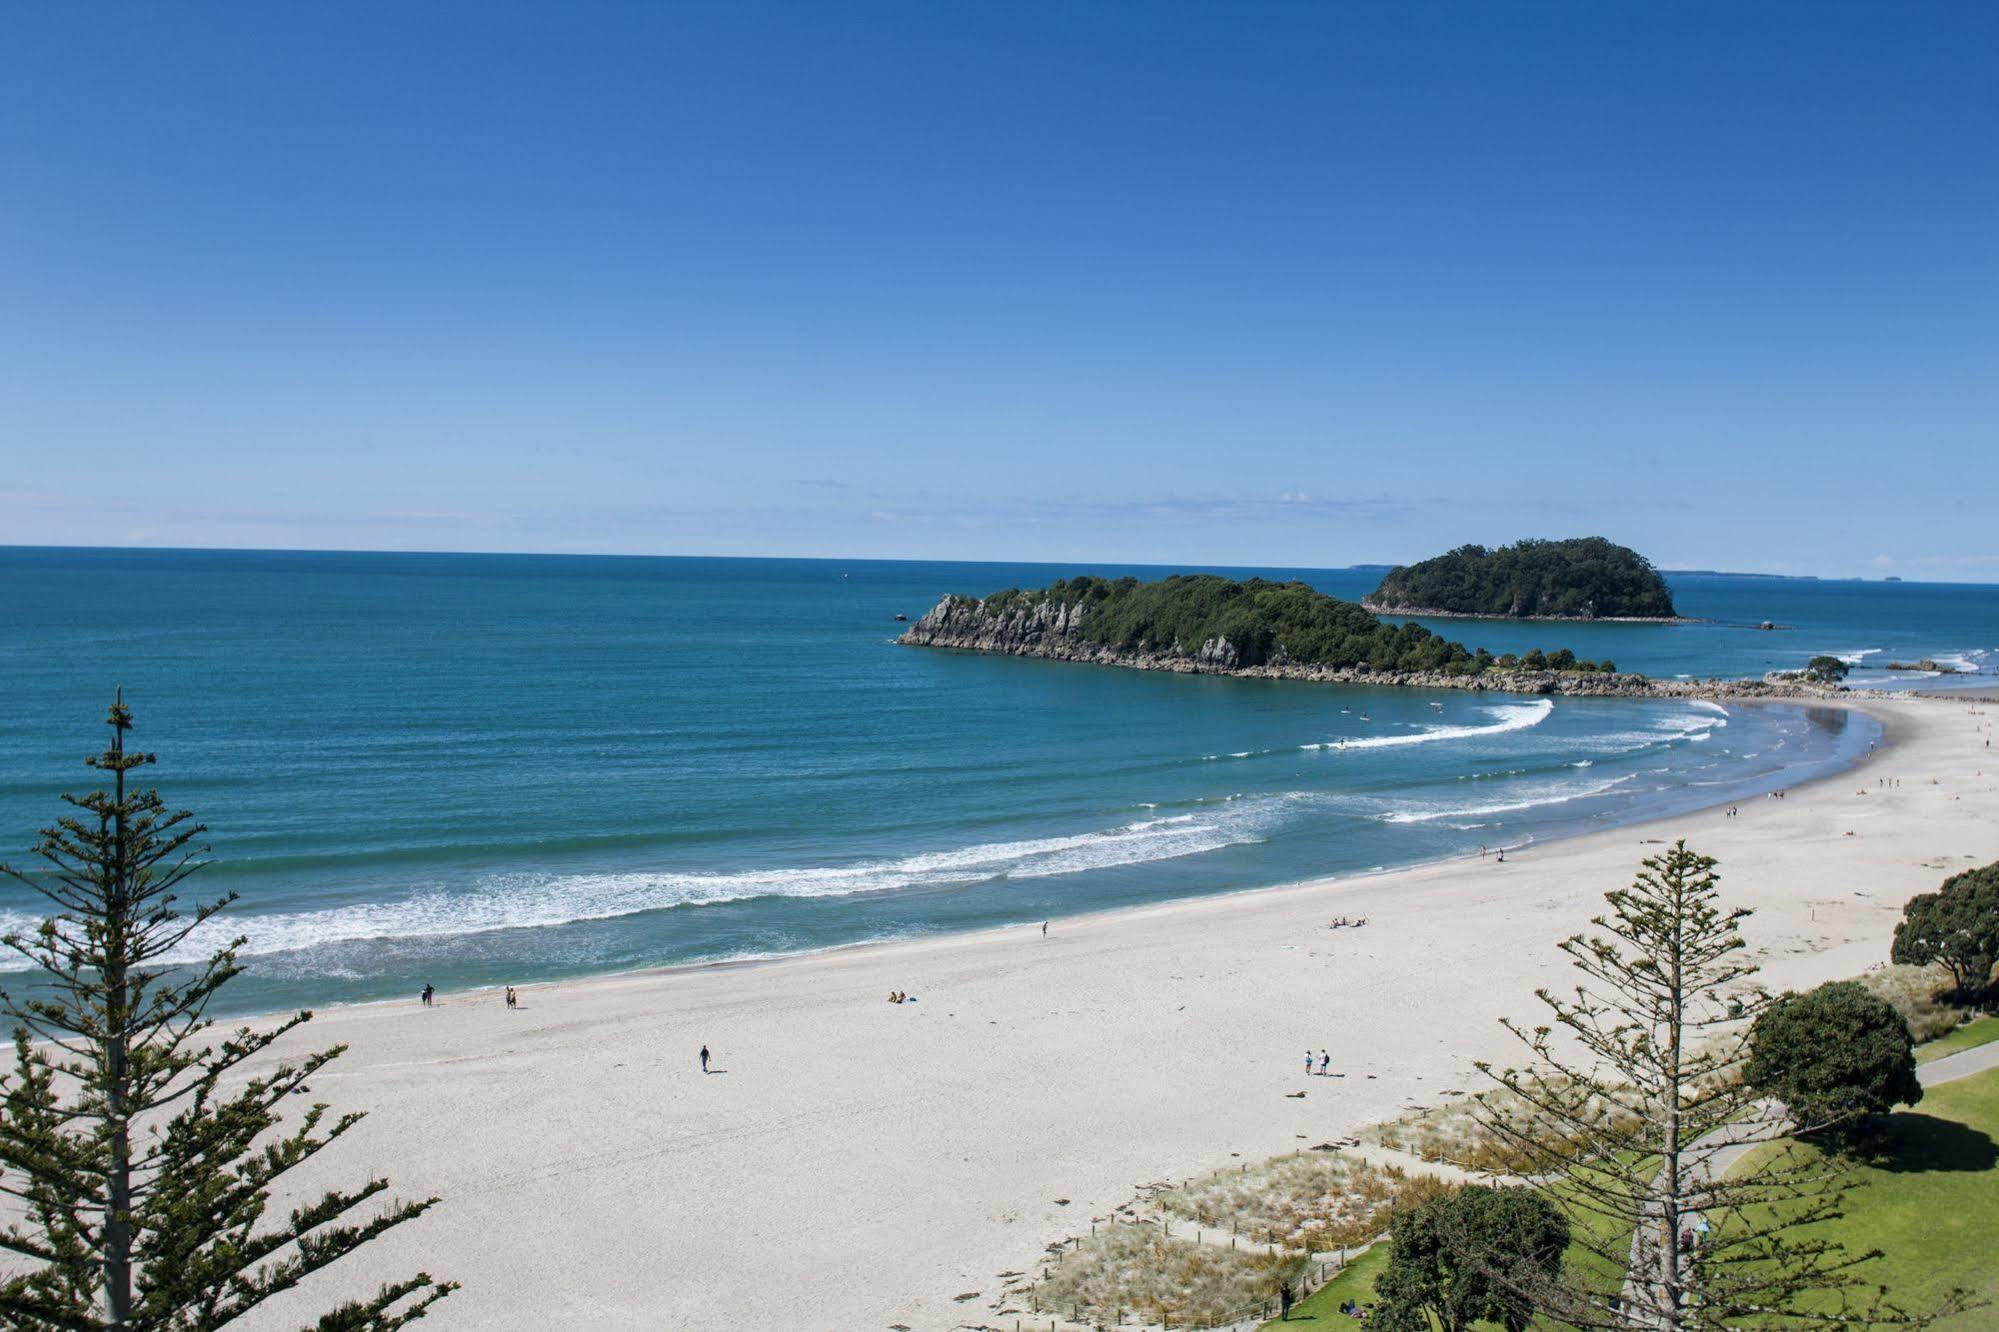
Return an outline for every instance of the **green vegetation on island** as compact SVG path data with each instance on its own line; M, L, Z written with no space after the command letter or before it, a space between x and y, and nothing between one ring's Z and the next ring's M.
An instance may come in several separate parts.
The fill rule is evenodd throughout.
M1563 540L1530 539L1494 549L1465 544L1444 555L1390 571L1364 605L1386 612L1428 611L1459 615L1510 618L1624 618L1669 619L1676 615L1671 595L1662 577L1642 555L1598 536Z
M954 616L974 617L987 626L1015 625L1127 653L1186 657L1232 668L1290 663L1338 668L1473 675L1492 669L1516 668L1592 673L1614 671L1614 663L1578 660L1569 649L1499 657L1444 638L1417 624L1387 625L1362 606L1320 593L1303 582L1238 581L1211 574L1178 574L1153 582L1085 576L1057 581L1044 589L1008 589L984 598L949 597L918 627L948 630Z

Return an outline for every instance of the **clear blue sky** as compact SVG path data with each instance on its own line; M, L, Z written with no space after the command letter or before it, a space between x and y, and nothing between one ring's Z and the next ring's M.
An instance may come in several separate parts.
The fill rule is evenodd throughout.
M49 4L8 5L0 27L0 543L280 546L1336 564L1414 559L1465 540L1605 533L1668 565L1999 580L1999 4L526 4Z

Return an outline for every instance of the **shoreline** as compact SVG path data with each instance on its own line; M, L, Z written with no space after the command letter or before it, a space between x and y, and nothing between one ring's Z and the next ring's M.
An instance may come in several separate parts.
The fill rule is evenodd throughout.
M1629 673L1592 673L1496 666L1477 672L1377 670L1363 666L1329 666L1284 660L1245 666L1178 652L1131 652L1061 634L1022 636L983 629L973 633L940 627L930 613L894 640L897 645L1092 666L1225 677L1398 689L1416 689L1537 696L1703 700L1849 701L1893 696L1892 691L1847 689L1786 680L1664 679Z
M1038 920L1025 920L926 934L861 939L792 951L710 958L598 971L513 983L515 989L585 985L600 981L629 980L756 970L827 957L893 950L953 939L1002 938L1039 924ZM1316 874L1275 883L1197 893L1134 904L1104 907L1048 918L1052 922L1110 922L1124 916L1159 911L1190 902L1233 899L1296 889L1327 889L1396 874L1480 861L1478 854L1466 853L1391 864L1339 874ZM1829 706L1866 713L1882 730L1876 749L1857 755L1848 763L1784 789L1801 792L1844 777L1889 754L1895 743L1890 719L1865 707L1874 697L1853 694L1826 698L1799 699L1753 696L1730 700L1741 705ZM1636 814L1630 819L1543 836L1526 834L1523 840L1490 846L1511 853L1531 847L1552 847L1604 833L1645 828L1668 819L1709 814L1733 802L1725 796L1677 814ZM317 1016L358 1008L408 1005L405 995L303 1006ZM253 1009L227 1015L234 1021L276 1021L295 1009ZM506 981L438 992L456 995L493 995L506 990ZM1930 695L1903 695L1928 699Z
M1999 765L1982 746L1990 719L1931 700L1868 701L1884 735L1858 770L1904 778L1891 790L1842 770L1767 799L1589 832L1511 852L1504 866L1472 858L1064 917L1044 939L1033 926L867 944L751 965L710 964L522 986L518 1012L479 992L447 994L435 1009L379 1002L323 1010L285 1051L350 1046L314 1083L318 1097L370 1116L301 1183L335 1183L377 1170L406 1195L443 1197L436 1211L273 1304L256 1326L297 1326L300 1315L417 1266L466 1285L432 1316L441 1328L633 1325L947 1329L988 1320L1000 1272L1027 1270L1054 1241L1129 1200L1136 1187L1335 1138L1470 1086L1470 1062L1512 1054L1495 1018L1534 1012L1532 992L1569 974L1555 946L1671 837L1719 857L1729 903L1755 908L1747 938L1773 989L1856 974L1881 959L1903 901L1957 869L1999 857ZM1337 1076L1300 1085L1298 1049L1332 1049ZM702 1076L693 1053L706 1043L724 1074ZM1332 915L1366 916L1367 928L1327 931ZM917 1002L885 1004L892 988Z

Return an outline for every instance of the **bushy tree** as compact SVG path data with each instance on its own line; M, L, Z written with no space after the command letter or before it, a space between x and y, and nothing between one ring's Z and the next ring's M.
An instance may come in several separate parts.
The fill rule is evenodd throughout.
M1558 1276L1570 1236L1569 1222L1553 1204L1526 1188L1471 1185L1396 1215L1391 1223L1388 1261L1376 1283L1378 1323L1389 1332L1429 1332L1431 1318L1447 1332L1461 1332L1481 1320L1493 1321L1512 1332L1522 1332L1531 1322L1535 1308L1523 1282L1495 1282L1493 1273L1539 1272L1546 1281Z
M1999 862L1951 876L1936 893L1918 895L1907 902L1891 946L1891 960L1897 964L1924 965L1939 963L1950 972L1959 996L1972 1002L1988 998L1995 966L1999 966Z
M1884 1113L1897 1104L1913 1105L1922 1098L1908 1025L1896 1008L1854 981L1840 981L1778 998L1755 1020L1750 1039L1751 1051L1742 1078L1754 1091L1783 1103L1798 1130L1850 1139L1866 1117Z
M155 759L124 748L133 717L121 700L110 709L111 744L87 763L109 777L113 790L66 797L72 811L41 833L34 870L0 870L44 897L55 911L37 930L3 940L38 969L42 984L24 995L0 994L0 1009L15 1021L14 1068L0 1079L0 1191L12 1200L17 1219L0 1234L0 1247L27 1267L0 1284L0 1326L36 1330L114 1328L132 1332L185 1332L222 1327L436 1203L391 1201L370 1216L356 1211L389 1188L380 1178L308 1199L280 1217L268 1212L273 1185L355 1126L359 1113L329 1117L326 1104L311 1103L288 1130L277 1113L342 1047L243 1077L229 1076L311 1016L303 1012L261 1032L243 1026L211 1046L206 1008L238 970L234 943L191 965L172 965L178 949L234 895L181 914L175 892L201 865L200 827L186 811L169 811L155 791L128 792L127 773ZM418 1317L455 1287L421 1273L327 1313L320 1332L386 1332Z
M1850 672L1850 664L1837 657L1828 655L1819 655L1811 658L1806 667L1804 673L1808 678L1827 683L1836 683L1844 680Z

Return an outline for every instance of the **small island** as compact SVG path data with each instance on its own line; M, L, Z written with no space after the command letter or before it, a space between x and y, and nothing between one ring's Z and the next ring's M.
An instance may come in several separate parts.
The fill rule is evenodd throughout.
M1180 574L1154 582L1086 576L1057 581L1042 589L1009 589L983 597L948 595L897 639L900 644L1187 673L1515 693L1643 697L1823 697L1837 686L1805 681L1662 681L1617 672L1614 662L1581 660L1568 648L1513 655L1470 649L1414 623L1386 624L1361 605L1324 595L1302 582L1238 581L1211 574Z
M1494 549L1468 544L1439 557L1392 569L1362 605L1381 614L1522 619L1671 621L1678 618L1666 582L1643 555L1600 537L1559 540L1530 539Z

